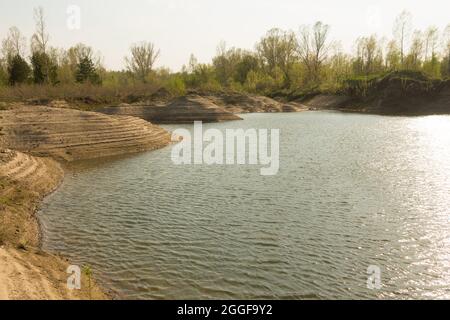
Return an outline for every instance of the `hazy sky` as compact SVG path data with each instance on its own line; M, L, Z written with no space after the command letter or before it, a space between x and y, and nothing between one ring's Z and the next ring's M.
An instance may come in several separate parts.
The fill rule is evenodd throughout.
M156 66L166 66L175 71L188 62L191 52L202 62L208 62L215 53L218 43L222 40L230 46L252 49L257 40L269 29L275 27L297 31L300 25L307 24L320 20L332 26L332 38L341 41L345 50L352 50L352 43L359 36L374 33L391 37L393 20L405 8L414 15L414 27L424 29L430 25L435 25L442 30L450 21L450 2L446 0L380 0L376 1L352 0L333 1L327 0L159 0L0 0L0 38L4 38L9 27L15 25L27 36L28 41L34 30L33 7L43 6L46 14L49 32L51 36L51 45L66 48L79 42L83 42L101 51L107 68L120 69L124 66L123 59L127 52L131 43L146 40L154 42L161 50L161 57ZM68 24L68 7L74 4L80 8L80 29L69 29Z

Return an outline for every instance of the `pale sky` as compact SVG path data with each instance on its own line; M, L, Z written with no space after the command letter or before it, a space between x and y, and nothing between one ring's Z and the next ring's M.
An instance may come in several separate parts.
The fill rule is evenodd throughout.
M0 0L0 39L4 38L9 27L16 26L24 33L28 42L34 30L33 7L41 6L45 9L51 46L67 48L79 42L87 43L102 53L106 67L119 70L124 67L123 59L132 43L145 40L154 42L162 53L156 67L165 66L177 71L187 63L192 52L200 62L209 62L216 52L216 48L220 41L225 41L228 47L234 46L253 50L255 44L267 30L276 27L297 31L300 25L313 23L320 20L332 26L331 38L340 40L345 50L352 51L352 43L358 36L376 33L383 36L391 36L393 22L398 14L405 9L411 12L414 18L414 28L424 29L433 24L442 30L450 23L450 0L343 0L339 1L323 0L126 0ZM80 7L80 29L68 28L69 14L66 12L71 4Z

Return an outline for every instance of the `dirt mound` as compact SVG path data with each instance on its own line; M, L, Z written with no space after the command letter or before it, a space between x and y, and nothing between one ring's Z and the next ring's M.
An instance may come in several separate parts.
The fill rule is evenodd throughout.
M99 113L39 106L21 106L0 112L0 142L4 147L29 153L36 156L50 156L56 159L69 161L102 157L154 149L164 147L170 143L170 134L165 130L140 119L132 117L107 116Z
M166 105L160 104L145 106L138 105L109 107L100 109L97 111L111 115L124 115L138 117L151 122L160 124L177 123L191 123L195 121L212 122L218 122L236 120L242 119L218 106L208 99L197 95L189 95L178 98Z
M268 97L253 95L234 93L222 93L224 94L212 95L205 95L204 97L212 101L216 104L223 107L227 110L234 113L262 113L285 112L296 112L303 111L307 109L304 105L295 102L287 103L283 103L275 100Z

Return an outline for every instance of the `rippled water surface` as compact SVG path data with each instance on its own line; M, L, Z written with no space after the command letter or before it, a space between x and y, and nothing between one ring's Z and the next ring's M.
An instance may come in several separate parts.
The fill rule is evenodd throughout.
M268 298L450 298L450 117L444 116L406 118L319 112L307 112L295 114L264 114L246 115L243 121L204 125L205 128L281 128L280 171L277 176L260 176L259 166L174 166L170 160L171 147L128 157L74 164L70 167L62 187L46 200L40 215L44 231L44 248L68 256L77 263L91 265L101 282L118 293L120 297L137 299ZM381 268L382 290L367 290L367 269L371 264Z

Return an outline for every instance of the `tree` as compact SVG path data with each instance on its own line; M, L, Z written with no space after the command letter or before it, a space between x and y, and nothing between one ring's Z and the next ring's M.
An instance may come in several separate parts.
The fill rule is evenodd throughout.
M56 77L56 72L55 68L58 68L51 64L51 60L48 54L48 48L49 36L46 30L46 25L45 20L44 11L42 7L34 8L34 12L35 26L36 30L31 39L31 43L32 59L34 78L34 82L40 84L49 84L57 81L51 77Z
M400 51L398 47L397 43L394 39L388 43L386 51L386 59L385 57L386 63L386 68L391 71L395 71L399 69L401 65Z
M318 83L320 79L320 73L322 65L328 57L328 55L331 45L328 41L330 26L317 21L313 26L303 26L300 28L299 39L298 54L308 70L309 78L313 83Z
M406 68L412 70L419 70L421 67L423 54L426 52L424 44L424 38L422 32L419 30L415 30L417 31L414 31L408 57L407 57L405 65Z
M425 61L427 61L436 55L437 45L439 37L439 32L437 28L432 26L426 30L424 38L425 46L424 51L425 49Z
M160 51L156 49L153 43L149 42L142 42L137 44L132 45L130 49L131 53L131 57L126 57L125 59L127 66L128 71L134 74L136 78L143 82L147 82L147 78L152 70L155 63L159 56Z
M32 52L36 52L34 51L46 53L48 45L49 39L49 35L46 30L46 25L45 20L44 11L42 7L34 8L34 15L36 30L32 37L31 42Z
M247 79L249 72L259 70L259 61L256 55L251 52L244 52L241 57L241 59L237 65L236 66L235 77L235 81L240 82L238 83L244 84Z
M26 40L17 27L11 27L8 32L7 37L2 42L2 53L3 57L7 60L12 58L17 55L24 56L25 52L25 44Z
M9 62L8 64L9 84L12 85L21 84L27 81L28 81L30 74L31 70L29 66L25 60L19 55L15 55Z
M296 52L298 45L297 40L294 33L290 31L285 31L278 29L270 29L267 33L256 46L256 49L262 61L262 65L266 68L267 72L273 77L275 77L276 71L277 68L283 72L285 83L285 87L289 87L291 82L290 73L297 58L296 56Z
M374 73L380 72L383 68L383 57L382 50L376 35L373 35L369 37L360 37L357 41L357 56L355 64L354 62L355 68L357 73L366 75L367 76Z
M4 59L0 59L0 86L9 84L8 83L8 75L6 62Z
M57 82L57 74L58 68L57 64L53 61L49 55L41 51L34 51L31 57L31 62L33 73L33 82L36 84L43 84L47 83L56 84Z
M409 12L405 10L398 16L395 22L394 27L393 33L399 47L400 53L400 59L402 67L404 66L405 55L407 42L409 38L412 26L412 16Z
M58 65L58 80L64 83L71 83L76 82L76 77L79 65L82 59L88 57L94 64L98 73L103 68L101 64L101 59L100 54L95 54L93 48L81 43L79 43L72 47L67 50L63 50L55 53L57 57Z
M85 56L83 57L82 57L79 63L78 63L76 75L76 80L78 83L82 83L89 82L93 84L101 84L101 80L100 77L92 60L90 56Z
M217 80L224 86L228 86L230 82L234 81L236 69L238 64L242 58L242 50L234 48L227 50L224 42L221 42L217 49L217 55L213 59L213 65L215 69Z
M450 24L445 28L443 36L443 48L445 59L445 65L443 69L442 68L443 75L449 77L450 75Z

